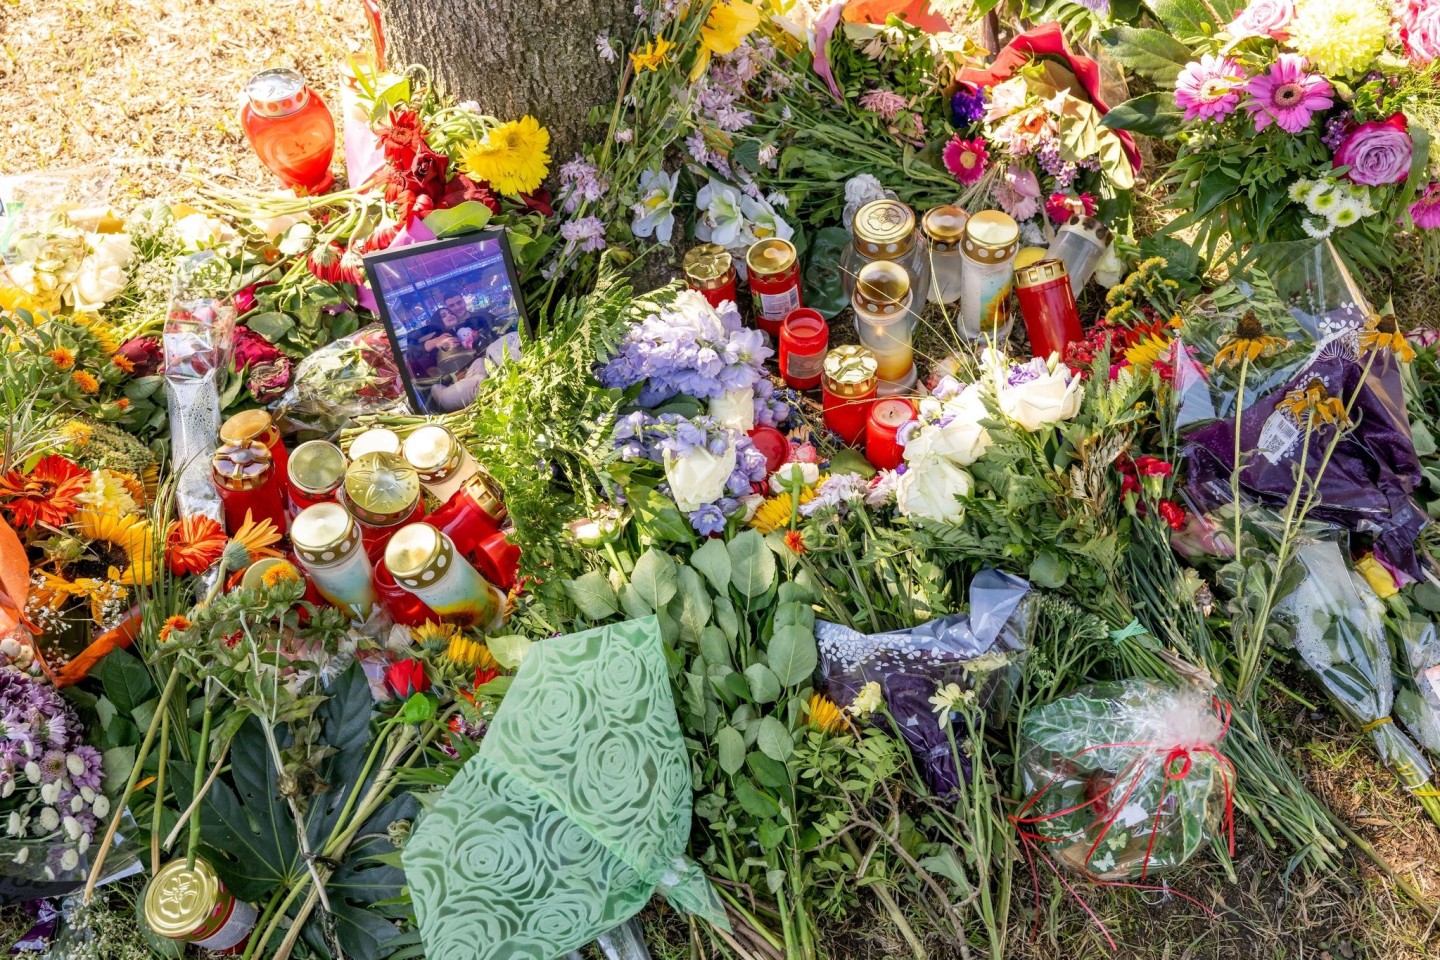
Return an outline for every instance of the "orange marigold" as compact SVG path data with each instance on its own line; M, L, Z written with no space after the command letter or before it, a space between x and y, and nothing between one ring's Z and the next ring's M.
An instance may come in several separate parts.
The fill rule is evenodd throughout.
M83 393L92 395L98 392L99 388L99 381L90 373L83 370L77 370L71 373L71 379L81 391Z
M47 355L59 370L64 371L69 370L75 365L75 355L69 348L62 346L57 346L47 352Z
M124 355L116 352L110 359L112 364L122 371L127 374L133 374L135 369L134 362Z
M176 575L199 574L207 570L220 559L228 542L225 532L219 523L209 516L197 514L171 522L166 533L166 555L169 568Z
M192 625L190 621L185 617L181 615L175 615L170 617L166 620L159 633L159 641L166 642L175 631L183 631L189 629Z

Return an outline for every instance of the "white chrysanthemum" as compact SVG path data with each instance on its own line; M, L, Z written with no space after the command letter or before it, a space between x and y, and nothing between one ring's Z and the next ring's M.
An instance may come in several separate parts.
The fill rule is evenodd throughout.
M1302 204L1306 202L1313 188L1317 185L1315 181L1304 179L1299 179L1292 183L1288 189L1287 193L1290 200L1295 203Z
M1315 183L1305 198L1304 203L1308 210L1316 216L1326 216L1341 203L1341 196L1332 184L1322 181Z
M1315 239L1324 239L1330 236L1334 228L1328 219L1320 219L1307 217L1302 219L1302 228L1307 235Z

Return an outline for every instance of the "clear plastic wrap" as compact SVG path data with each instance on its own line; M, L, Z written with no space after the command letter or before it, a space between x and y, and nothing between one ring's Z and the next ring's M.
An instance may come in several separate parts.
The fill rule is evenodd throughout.
M947 616L907 630L867 635L840 624L816 620L816 634L822 671L830 698L840 705L850 705L868 682L878 682L888 711L917 760L930 787L942 796L956 789L960 783L949 738L937 723L931 698L941 686L953 683L975 693L978 705L992 723L1002 721L1019 675L1019 661L1025 650L1026 608L1024 601L1031 587L1025 580L989 568L978 573L970 585L970 613ZM964 776L969 777L968 758L961 757Z
M1234 767L1219 749L1228 725L1209 695L1195 687L1172 688L1146 679L1089 686L1027 714L1021 725L1021 767L1027 798L1014 817L1024 843L1070 869L1098 881L1142 879L1184 863L1222 828L1233 837Z
M86 882L103 832L97 831L97 841L84 852L61 834L50 840L30 840L0 839L0 903L13 904L39 899L62 897L81 889ZM141 857L146 849L133 839L139 827L127 810L105 861L105 872L100 881L104 884L142 872L144 867Z
M1400 687L1395 696L1394 711L1411 735L1427 750L1440 756L1440 634L1433 623L1425 621L1401 621L1395 627L1400 639L1403 663L1397 664L1396 672Z
M300 361L289 388L270 408L275 421L283 433L294 436L296 440L333 439L354 419L361 416L388 413L409 414L401 377L386 333L382 325L372 324L327 345Z

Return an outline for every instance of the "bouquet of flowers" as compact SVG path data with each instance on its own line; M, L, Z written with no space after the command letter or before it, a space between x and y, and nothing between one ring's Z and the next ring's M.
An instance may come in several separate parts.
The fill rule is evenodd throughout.
M1440 86L1436 85L1440 47L1433 3L1387 3L1370 0L1253 0L1228 21L1213 19L1214 7L1193 13L1165 6L1157 12L1169 34L1150 28L1119 27L1105 33L1114 56L1122 63L1166 89L1121 104L1106 120L1107 125L1173 141L1180 150L1169 174L1176 187L1170 206L1184 212L1165 229L1171 233L1196 226L1210 256L1256 243L1332 236L1347 257L1375 267L1387 261L1395 227L1440 228L1440 179L1431 168L1429 144L1440 131Z

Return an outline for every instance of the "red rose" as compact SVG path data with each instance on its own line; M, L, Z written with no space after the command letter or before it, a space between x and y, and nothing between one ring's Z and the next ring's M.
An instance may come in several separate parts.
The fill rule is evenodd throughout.
M464 174L458 174L449 184L443 197L437 205L442 209L452 207L464 202L472 201L481 203L497 215L501 212L500 202L487 183L474 181Z
M422 142L417 147L409 171L409 186L417 193L427 196L433 201L438 201L445 196L447 184L446 177L449 159L446 155L435 152Z
M549 190L543 188L529 194L520 193L520 198L529 211L537 212L546 217L554 217L551 194Z
M408 169L414 161L418 148L424 144L424 129L417 112L410 110L390 111L386 122L381 124L376 132L387 162L401 170Z
M364 282L363 262L360 256L335 241L315 247L307 257L307 266L314 277L328 283L346 283L358 286Z
M235 292L232 299L237 316L243 316L253 309L255 302L255 285L251 284Z
M1172 530L1183 530L1187 523L1187 518L1184 509L1172 500L1161 500L1158 505L1159 513Z
M1154 457L1142 456L1134 460L1134 465L1139 474L1143 476L1151 476L1168 477L1173 474L1173 466L1167 462Z
M430 689L431 684L426 674L423 663L412 658L399 661L391 665L385 672L386 687L393 695L402 700Z
M139 336L126 341L117 349L117 355L125 357L134 367L134 377L149 376L158 373L163 363L164 357L163 349L158 338L151 336Z
M243 371L254 364L272 363L283 355L269 340L245 326L237 326L234 335L234 366L237 371Z

